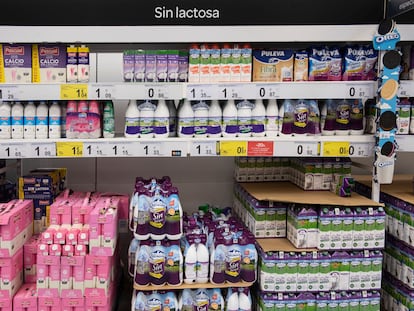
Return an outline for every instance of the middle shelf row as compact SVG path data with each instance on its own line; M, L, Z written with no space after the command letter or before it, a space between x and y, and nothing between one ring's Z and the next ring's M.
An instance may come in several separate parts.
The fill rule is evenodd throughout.
M186 83L128 83L108 82L84 84L80 83L70 84L0 84L0 99L5 100L85 100L90 99L99 100L158 99L179 99L186 98L190 100L203 100L218 99L218 100L255 98L270 99L297 98L336 98L340 99L347 98L371 98L375 97L377 85L375 81L314 81L310 82L285 82L275 83L271 82L225 83L216 84ZM399 96L404 97L414 96L414 81L401 81L399 89Z
M84 84L80 83L70 84L0 84L0 99L5 100L81 100L91 99L100 100L116 99L120 100L135 99L179 99L186 98L192 100L200 100L219 99L217 100L254 98L271 99L296 98L339 98L375 98L377 83L374 81L314 81L310 82L281 82L277 83L269 82L227 83L213 84L191 83L128 83L108 82ZM403 97L414 97L414 81L410 80L400 81L398 96Z
M37 158L100 157L176 157L221 156L256 157L288 156L311 157L370 157L373 153L375 141L374 136L368 135L358 136L317 136L262 138L231 138L205 138L199 139L191 138L141 139L124 138L126 137L89 139L43 139L29 140L25 139L9 140L0 141L0 158L6 159ZM404 141L414 138L410 136L404 137Z

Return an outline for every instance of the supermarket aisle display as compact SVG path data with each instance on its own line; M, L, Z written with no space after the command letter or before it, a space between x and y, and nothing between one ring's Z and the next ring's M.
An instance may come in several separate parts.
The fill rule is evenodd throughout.
M132 296L132 310L153 306L163 308L168 307L176 309L193 308L213 308L219 310L234 308L234 310L250 310L252 306L249 288L256 280L257 254L253 237L238 220L231 216L229 209L212 208L208 206L200 207L199 212L191 215L183 213L177 190L172 184L170 177L148 179L137 178L134 193L131 199L130 214L130 228L135 238L130 243L128 270L133 282L135 291ZM229 299L225 301L224 296L228 295ZM229 289L219 290L220 287Z
M1 232L0 253L1 268L0 275L0 294L1 308L7 310L13 310L13 300L16 294L24 282L23 257L24 250L23 249L24 244L30 239L33 233L33 203L29 200L20 200L16 199L5 203L1 203L1 213L0 228Z
M277 308L298 308L305 305L317 309L329 306L333 308L354 308L379 310L382 273L382 265L385 236L385 213L382 205L352 192L351 197L342 197L330 191L304 191L286 180L282 182L243 182L236 184L234 192L236 211L256 236L259 255L258 280L259 292L255 298L260 310L273 310ZM299 160L295 169L300 170Z
M396 176L392 184L381 187L380 199L385 205L387 215L386 220L386 240L384 256L383 279L383 305L386 310L391 310L397 308L410 308L413 302L412 298L413 286L412 264L413 260L412 220L414 216L412 211L413 197L412 179L405 176ZM356 185L358 192L364 195L370 195L371 191L371 185L362 179L357 181Z
M1 277L7 284L2 292L3 306L11 310L46 310L63 310L67 311L82 310L112 310L116 307L119 281L122 276L119 264L123 260L118 241L119 228L127 219L129 200L128 196L113 193L72 191L65 188L66 169L36 169L19 179L19 197L25 200L11 201L4 205L5 217L13 221L13 230L8 229L9 223L5 221L1 236L5 246L2 260L5 269L1 269ZM11 302L12 296L24 281L23 286ZM6 253L8 245L13 251L18 250L16 254ZM10 303L7 303L6 289L10 294ZM16 283L18 273L21 273L20 283ZM21 209L19 203L25 203L27 208ZM24 215L16 214L24 211ZM36 234L32 236L34 230Z

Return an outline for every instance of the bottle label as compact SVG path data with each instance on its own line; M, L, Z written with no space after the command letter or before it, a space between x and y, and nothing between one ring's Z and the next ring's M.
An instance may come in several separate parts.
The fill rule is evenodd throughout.
M187 135L193 135L194 133L194 118L188 117L190 118L180 118L179 121L179 130L180 134Z
M150 213L150 223L149 221L150 226L154 227L159 229L163 227L165 223L165 212L166 214L165 206L161 206L157 204L155 206L151 206Z
M34 117L25 116L24 119L24 125L27 126L35 125L35 117L33 116Z
M340 124L341 124L345 125L349 123L350 115L350 109L349 105L338 105L337 110L336 122Z
M126 118L125 123L125 133L133 135L134 134L139 134L140 130L139 123L139 118Z
M223 124L225 133L233 134L238 132L238 130L237 119L234 117L223 117Z
M233 277L238 277L240 273L240 271L241 265L240 267L241 259L241 252L237 250L234 249L229 251L227 255L226 266L226 274Z
M54 117L49 117L49 125L60 126L61 124L62 118L59 116L52 116Z
M154 120L153 133L156 134L164 134L168 133L169 125L169 118L167 117L155 117Z
M165 254L163 251L159 250L154 250L151 254L150 256L149 263L150 268L149 275L154 278L159 279L163 277L165 269Z
M255 133L263 133L265 129L265 116L258 116L253 118L252 119L252 132Z
M296 108L294 114L294 125L298 127L305 128L308 123L308 118L309 112L307 108Z
M23 117L21 116L14 116L16 117L12 117L11 120L11 124L14 126L18 126L23 125Z
M43 125L47 126L48 124L48 117L38 116L36 116L35 119L35 124L38 125Z

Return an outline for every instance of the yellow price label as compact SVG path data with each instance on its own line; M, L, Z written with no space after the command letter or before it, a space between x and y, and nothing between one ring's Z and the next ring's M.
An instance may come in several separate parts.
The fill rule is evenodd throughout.
M88 97L88 85L86 84L63 84L61 85L60 94L60 98L63 100L86 100Z
M59 157L82 157L83 155L83 143L81 142L56 142L56 155Z
M223 156L247 156L247 141L224 141L220 142L220 155Z
M323 156L349 156L350 154L350 147L351 147L349 142L324 142L323 145Z

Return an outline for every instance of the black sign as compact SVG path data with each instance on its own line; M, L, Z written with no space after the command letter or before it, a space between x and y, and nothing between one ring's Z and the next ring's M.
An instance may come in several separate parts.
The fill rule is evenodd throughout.
M153 25L319 25L378 24L383 17L383 1L377 0L255 0L251 1L241 0L75 0L67 1L45 0L20 0L6 1L2 1L0 25L66 26L130 26Z
M387 17L395 17L410 11L414 9L414 0L388 0L387 5ZM410 23L414 23L414 19L412 19Z

